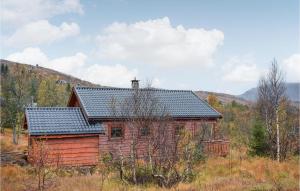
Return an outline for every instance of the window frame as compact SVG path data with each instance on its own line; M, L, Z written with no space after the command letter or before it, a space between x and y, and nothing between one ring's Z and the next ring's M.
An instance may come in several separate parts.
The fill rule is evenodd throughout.
M111 132L110 136L113 138L118 138L123 137L123 131L122 127L118 126L113 126L115 127L111 127Z
M139 129L139 133L140 137L148 137L149 136L151 132L150 131L150 127L148 126L144 126ZM144 128L148 129L147 132L147 134L143 134L142 131L143 133L142 129L146 129Z
M181 122L182 123L175 123L174 126L174 134L175 136L179 136L181 133L185 128L185 123Z
M120 123L115 123L117 124L110 124L109 126L109 130L108 135L109 139L122 139L124 138L125 130L124 124ZM121 136L112 136L112 132L114 128L120 128L121 130Z

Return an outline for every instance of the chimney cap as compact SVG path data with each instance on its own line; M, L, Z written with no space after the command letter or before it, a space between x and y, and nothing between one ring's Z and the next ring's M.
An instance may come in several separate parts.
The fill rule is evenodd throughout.
M135 79L137 78L135 76L133 80L130 81L134 82L138 82L140 80Z

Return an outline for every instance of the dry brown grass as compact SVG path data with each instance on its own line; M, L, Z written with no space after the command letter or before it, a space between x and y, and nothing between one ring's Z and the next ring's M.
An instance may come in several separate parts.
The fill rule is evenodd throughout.
M1 191L14 191L25 190L26 188L26 187L24 183L25 182L27 178L26 174L26 170L18 166L14 165L13 166L9 166L1 167Z
M237 190L299 190L299 167L298 158L291 159L287 161L280 163L264 158L251 158L240 161L230 160L227 158L210 158L206 163L197 166L198 173L194 181L190 183L182 183L169 190L180 190L184 191L197 190L207 190L211 191L218 190L222 191ZM1 168L1 190L8 191L28 190L24 184L33 186L37 183L34 178L30 173L30 167L24 168L16 166L6 166ZM63 177L53 176L52 182L56 184L47 190L68 191L83 191L87 190L94 191L99 191L101 186L101 180L98 175L84 176L74 175L73 177L67 176ZM110 176L104 184L103 190L112 191L117 190L121 191L146 190L150 191L159 190L168 190L152 185L135 186L122 183L115 174L111 174Z
M194 181L190 183L181 183L169 190L192 191L204 190L213 191L250 190L248 191L261 190L299 190L299 181L300 177L299 166L299 157L294 157L280 163L267 158L256 157L256 158L247 157L245 150L232 150L230 156L224 158L220 157L214 158L210 158L204 163L196 166L197 174ZM33 190L36 186L37 181L33 175L31 167L21 167L13 165L1 167L1 191L10 191ZM91 176L85 176L73 175L72 177L63 175L58 176L54 174L51 180L53 184L46 190L67 191L99 191L101 187L101 180L99 176L95 174ZM118 178L117 174L111 174L105 182L103 188L106 191L137 191L142 190L153 191L158 190L163 191L167 190L154 185L142 185L136 186L123 184ZM1 136L1 146L5 140L11 142L11 136L7 133ZM6 149L11 147L15 150L22 149L22 146L17 146L13 145L9 146L5 145ZM26 137L23 137L22 141L26 146Z
M298 158L291 159L284 162L278 163L277 162L267 158L251 158L243 160L232 160L221 158L213 158L208 160L206 164L202 166L202 171L200 168L200 172L195 182L194 183L195 187L201 188L204 190L273 190L298 190L299 186L299 164Z
M4 132L4 134L1 133L0 135L1 151L2 152L20 151L23 151L27 149L28 142L28 138L26 134L21 134L19 140L19 144L17 145L13 144L12 131L12 129L5 129Z
M200 190L217 191L246 190L299 190L299 167L298 158L294 158L281 163L265 158L251 158L240 161L227 158L211 158L204 164L197 166L198 174L194 181L191 183L181 183L175 187L169 190L193 191ZM100 178L94 175L87 177L85 176L69 178L71 177L59 179L59 186L55 189L59 191L78 190L78 191L85 190L99 190L100 184ZM122 191L123 190L129 191L136 190L145 190L149 191L160 190L162 191L167 189L160 188L154 185L134 186L130 185L126 185L118 180L116 176L111 176L105 184L103 190L111 191L118 190Z
M96 176L79 176L77 177L66 177L58 180L58 182L59 186L55 189L58 191L72 191L91 190L99 190L100 186L100 178Z

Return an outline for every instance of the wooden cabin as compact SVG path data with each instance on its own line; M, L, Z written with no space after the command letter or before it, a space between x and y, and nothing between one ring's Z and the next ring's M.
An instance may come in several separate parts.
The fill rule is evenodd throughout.
M209 125L210 133L205 142L205 152L209 154L225 156L228 152L228 141L220 138L217 134L217 130L218 120L223 116L215 110L191 91L177 90L151 89L139 89L138 80L132 80L132 88L109 88L75 87L73 88L67 107L36 107L26 108L25 115L25 128L28 128L29 138L29 161L34 163L34 156L42 151L37 148L42 142L48 154L48 158L63 165L77 166L88 165L95 165L102 154L109 153L113 154L120 152L125 155L129 155L130 149L130 129L127 122L120 116L111 114L111 98L121 101L132 94L135 91L151 91L155 96L167 109L169 118L168 131L170 135L175 134L178 126L185 129L195 135L200 131L204 124ZM145 156L147 149L147 143L146 134L141 133L139 137L138 149L138 156Z

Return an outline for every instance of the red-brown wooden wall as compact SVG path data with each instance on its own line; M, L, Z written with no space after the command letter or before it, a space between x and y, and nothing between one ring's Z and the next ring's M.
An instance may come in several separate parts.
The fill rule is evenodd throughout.
M120 150L124 156L130 156L130 152L131 138L130 129L124 123L124 136L121 138L110 138L109 133L110 135L110 129L113 125L113 122L104 122L105 131L105 135L99 135L99 147L100 155L105 153L120 154ZM210 123L212 127L216 125L216 121L200 120L182 120L178 121L174 121L168 125L168 132L169 136L173 136L176 124L183 124L185 129L193 134L191 135L196 135L201 128L202 123ZM214 146L211 146L210 142L205 142L204 146L205 146L204 150L210 152L207 154L213 153L218 156L225 156L228 152L228 141L223 143L219 141L220 142L213 142ZM146 137L139 137L137 147L138 153L138 157L147 156L147 152L148 140ZM221 143L220 147L217 146Z
M31 137L32 149L29 153L29 161L34 162L34 156L40 151L38 147L43 143L40 142L36 144L34 142L42 140L44 145L44 149L47 153L46 159L49 163L53 163L58 165L69 166L75 166L94 165L98 162L99 158L99 135L83 136L74 136L68 135L70 136L47 136L42 139L35 137Z
M59 165L79 166L86 165L95 165L98 161L100 156L107 153L118 154L122 153L125 157L130 155L130 151L131 139L130 130L123 122L124 136L119 138L110 138L110 128L116 123L110 122L104 122L105 134L75 135L70 135L44 136L30 137L30 141L31 143L42 138L46 144L46 148L49 152L49 158L52 163L58 161ZM194 136L201 128L201 124L206 123L211 123L212 125L216 125L216 121L194 120L182 120L170 122L168 126L168 136L173 136L176 124L183 124L186 130L191 132ZM229 142L222 140L209 140L204 142L204 150L208 155L225 156L229 153ZM140 159L147 155L148 143L148 139L145 137L139 137L137 147L138 152L137 154ZM29 159L33 157L32 150L29 153ZM33 146L33 150L37 150Z

